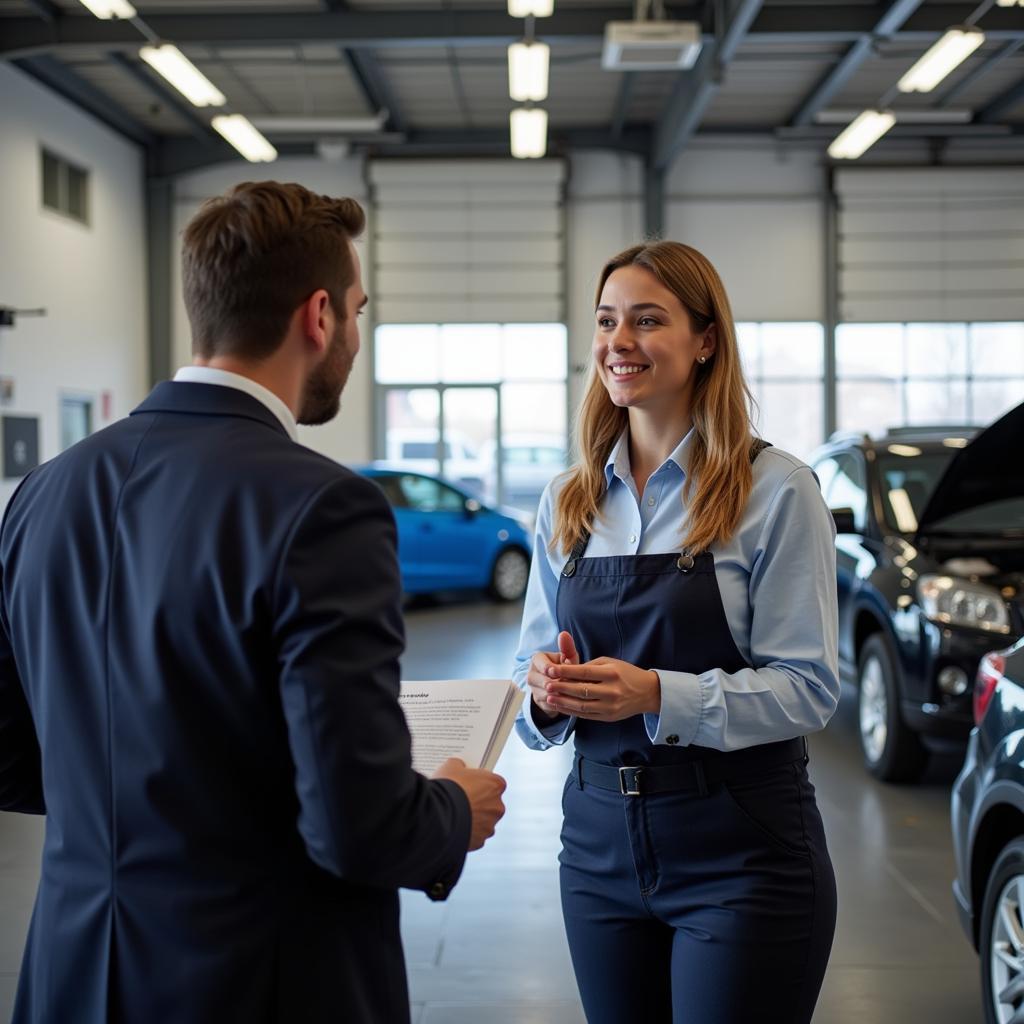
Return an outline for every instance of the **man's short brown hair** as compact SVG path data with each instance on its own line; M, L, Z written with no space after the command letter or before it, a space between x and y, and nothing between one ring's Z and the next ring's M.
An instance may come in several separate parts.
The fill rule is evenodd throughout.
M225 195L207 201L184 230L182 260L184 301L192 329L194 354L207 358L226 355L255 360L269 356L282 341L293 313L316 289L326 289L336 316L345 317L345 292L354 280L354 265L348 243L365 228L365 214L356 200L318 195L297 184L270 181L237 185Z

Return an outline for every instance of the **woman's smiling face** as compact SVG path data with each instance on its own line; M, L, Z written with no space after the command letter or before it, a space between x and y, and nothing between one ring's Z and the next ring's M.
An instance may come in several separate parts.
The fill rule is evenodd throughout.
M601 379L612 401L616 406L654 411L674 409L691 394L695 383L698 356L710 357L714 349L714 326L702 334L694 332L689 313L676 296L649 271L636 264L616 269L605 282L597 309L593 353Z

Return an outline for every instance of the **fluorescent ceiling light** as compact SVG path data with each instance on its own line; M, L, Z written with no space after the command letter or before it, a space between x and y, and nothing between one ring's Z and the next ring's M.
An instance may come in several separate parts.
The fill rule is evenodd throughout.
M538 17L546 17L553 14L554 0L508 0L508 12L510 16L517 18L524 18L529 16Z
M898 89L902 92L929 92L984 42L985 37L982 31L970 27L950 28L911 68L898 82Z
M547 97L548 87L550 47L544 43L534 42L532 43L516 43L509 46L508 55L509 90L511 99L518 102L529 101L542 101Z
M152 67L197 107L222 106L226 103L226 98L178 48L170 43L159 46L146 46L141 48L140 55L144 61Z
M1024 0L997 0L997 5L1001 7L1011 7L1019 3L1020 6L1024 7Z
M520 159L544 157L546 150L546 140L548 116L545 110L538 108L517 108L512 110L510 116L511 148L512 156Z
M828 155L835 159L855 159L860 156L891 128L895 121L892 111L865 110L828 146Z
M220 115L212 119L212 126L220 134L250 162L270 162L277 158L277 151L257 129L242 114Z
M126 0L81 0L83 5L98 18L106 20L114 18L127 20L136 17L137 13L134 7Z

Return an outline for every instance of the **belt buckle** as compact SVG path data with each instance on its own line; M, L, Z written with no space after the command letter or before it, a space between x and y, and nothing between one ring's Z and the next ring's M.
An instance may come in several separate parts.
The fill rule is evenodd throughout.
M643 770L641 767L622 766L618 768L619 776L620 793L625 796L634 796L641 795L639 784L641 774ZM632 788L627 780L626 772L633 772L632 783Z

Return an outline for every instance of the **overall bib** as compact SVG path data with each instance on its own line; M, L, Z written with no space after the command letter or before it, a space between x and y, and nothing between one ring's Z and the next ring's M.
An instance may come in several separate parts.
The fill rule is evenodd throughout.
M588 1024L807 1024L811 1019L831 948L836 916L835 882L813 789L806 772L806 742L799 738L726 753L694 746L651 744L641 715L616 723L576 720L574 767L564 789L560 878L564 920L576 976ZM731 673L748 666L731 637L710 552L582 558L588 537L575 547L560 577L556 606L558 628L572 634L582 662L603 655L641 666L699 673L716 667Z

